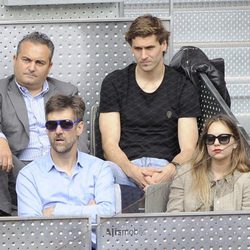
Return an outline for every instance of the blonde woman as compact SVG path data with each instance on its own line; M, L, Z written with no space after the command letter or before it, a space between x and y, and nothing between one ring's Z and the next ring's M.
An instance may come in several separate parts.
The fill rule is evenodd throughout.
M202 211L221 211L226 210L230 211L241 210L250 210L250 173L249 156L246 151L246 146L235 123L228 116L220 114L211 118L206 122L202 135L199 140L197 148L192 161L188 164L180 168L171 185L169 201L167 207L167 212Z

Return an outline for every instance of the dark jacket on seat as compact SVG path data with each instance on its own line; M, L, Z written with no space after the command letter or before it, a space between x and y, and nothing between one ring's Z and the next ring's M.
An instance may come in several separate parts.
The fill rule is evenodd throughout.
M171 66L191 80L196 87L199 92L200 88L200 82L199 73L205 73L218 91L228 106L230 107L231 103L230 97L226 85L224 71L224 59L220 58L209 60L208 58L202 50L196 47L190 46L183 46L173 57L170 63L170 67Z

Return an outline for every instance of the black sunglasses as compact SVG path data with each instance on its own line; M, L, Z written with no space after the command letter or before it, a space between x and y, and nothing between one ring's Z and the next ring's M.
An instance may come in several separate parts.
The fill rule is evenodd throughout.
M60 125L60 127L64 130L68 130L72 129L75 124L81 121L81 119L77 119L76 121L72 121L67 119L63 120L50 120L45 123L45 126L47 130L52 131L56 130L58 125Z
M217 136L210 134L206 134L205 137L205 144L208 145L213 145L216 139L218 139L220 144L225 145L229 143L230 142L230 138L234 136L231 134L221 134Z

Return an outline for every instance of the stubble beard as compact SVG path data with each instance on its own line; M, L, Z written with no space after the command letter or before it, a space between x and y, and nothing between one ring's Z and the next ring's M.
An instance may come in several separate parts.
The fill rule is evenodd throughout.
M52 142L51 145L51 146L56 153L63 154L70 152L74 146L76 142L76 140L72 140L74 141L68 142L67 141L65 145L57 145L56 142Z

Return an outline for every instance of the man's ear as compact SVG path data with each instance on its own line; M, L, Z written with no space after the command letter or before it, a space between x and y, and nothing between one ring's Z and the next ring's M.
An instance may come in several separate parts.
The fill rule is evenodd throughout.
M50 70L53 65L53 62L51 61L50 60L49 68Z
M77 135L80 136L83 132L85 128L84 122L82 121L80 121L77 125Z
M13 65L14 67L17 59L17 55L13 55L13 62L12 60Z
M163 41L161 45L162 47L162 51L165 52L167 51L168 45L166 40L164 41Z

